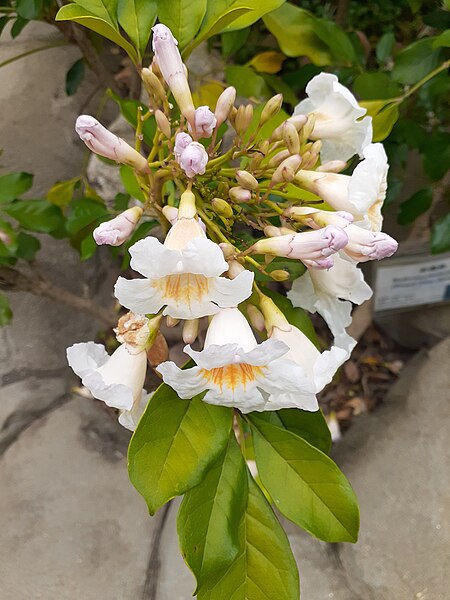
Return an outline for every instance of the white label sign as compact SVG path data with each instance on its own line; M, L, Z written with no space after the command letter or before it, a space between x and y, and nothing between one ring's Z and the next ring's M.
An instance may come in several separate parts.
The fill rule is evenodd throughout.
M411 261L401 259L395 264L377 265L375 284L375 311L380 311L410 307L420 305L450 301L450 256L446 255L442 257L411 257Z

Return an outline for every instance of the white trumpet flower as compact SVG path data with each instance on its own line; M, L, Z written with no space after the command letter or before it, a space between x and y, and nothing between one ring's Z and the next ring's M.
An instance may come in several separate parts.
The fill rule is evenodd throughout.
M372 117L365 117L359 120L368 111L358 105L357 100L349 90L339 82L335 75L327 73L320 73L309 82L306 88L308 98L302 101L295 107L294 115L313 115L315 120L310 139L322 141L321 160L325 162L337 159L345 161L357 153L361 156L364 149L372 140Z

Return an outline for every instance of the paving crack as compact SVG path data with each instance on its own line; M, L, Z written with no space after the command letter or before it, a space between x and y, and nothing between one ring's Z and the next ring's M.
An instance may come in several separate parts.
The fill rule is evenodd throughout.
M33 423L43 418L48 414L64 405L72 398L72 394L68 393L64 393L45 406L37 409L23 409L13 412L5 421L0 431L0 458L12 444L16 442L23 432L27 430Z
M160 511L159 521L156 526L152 537L151 550L147 568L145 581L142 596L142 600L157 600L159 578L161 566L160 551L161 542L164 529L167 523L167 519L172 505L172 501L169 501Z

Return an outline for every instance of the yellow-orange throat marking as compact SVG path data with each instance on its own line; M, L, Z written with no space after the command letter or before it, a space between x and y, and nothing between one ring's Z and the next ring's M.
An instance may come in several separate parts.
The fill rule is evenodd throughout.
M178 275L169 275L153 282L153 286L161 291L163 296L172 300L177 304L181 302L189 305L201 302L204 297L208 293L209 289L208 279L204 275L198 274L183 273Z
M203 369L200 370L200 374L207 382L219 387L221 391L225 387L234 391L236 387L241 386L245 389L248 383L254 382L264 371L264 367L251 365L243 363L233 363L222 367L214 368L209 370Z

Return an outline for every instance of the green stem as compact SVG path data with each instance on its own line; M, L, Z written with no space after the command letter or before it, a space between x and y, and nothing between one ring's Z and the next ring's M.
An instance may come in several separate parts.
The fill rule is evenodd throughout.
M222 232L218 226L208 217L204 211L197 206L197 212L200 217L205 224L210 230L214 232L218 239L224 242L229 244L230 242L226 236Z
M398 103L400 103L413 94L421 87L431 79L444 70L450 68L450 60L447 60L438 67L429 73L418 82L414 85L400 98Z
M69 42L65 41L54 42L25 52L10 58L0 63L0 68L12 63L25 57L36 53L44 50L51 49L56 47L69 45Z

